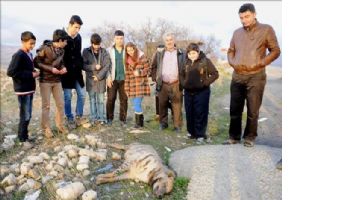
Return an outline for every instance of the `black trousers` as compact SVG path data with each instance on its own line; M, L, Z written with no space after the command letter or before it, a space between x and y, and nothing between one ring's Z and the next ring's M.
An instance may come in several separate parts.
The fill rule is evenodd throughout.
M124 84L125 82L124 80L120 81L114 80L113 83L112 87L110 88L107 87L107 99L106 108L107 116L107 120L113 120L114 116L114 112L116 99L117 97L117 92L119 95L120 106L119 119L121 121L126 121L128 105L128 98L124 88Z
M209 87L200 91L192 93L185 90L184 97L185 109L186 115L187 129L190 134L194 137L197 138L201 137L206 138L206 132L208 120L209 106L210 93L210 89Z
M260 73L249 75L236 75L231 82L230 90L231 94L230 105L230 122L229 133L230 139L239 140L241 139L242 131L242 115L244 107L246 100L247 108L247 119L246 126L244 132L243 138L245 139L254 140L257 136L258 121L259 115L259 110L261 105L265 86L266 82L266 75L265 71L258 72Z

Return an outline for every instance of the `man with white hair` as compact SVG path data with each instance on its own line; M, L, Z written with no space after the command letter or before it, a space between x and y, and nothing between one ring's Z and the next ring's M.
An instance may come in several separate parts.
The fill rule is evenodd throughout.
M174 34L169 32L169 33L164 34L163 39L164 39L165 47L164 49L159 50L155 53L151 67L152 71L152 80L156 82L156 87L158 92L159 104L159 112L160 130L166 129L168 126L168 104L170 100L172 107L174 130L176 132L180 132L182 125L182 99L181 70L185 62L185 55L184 51L175 47L175 39Z

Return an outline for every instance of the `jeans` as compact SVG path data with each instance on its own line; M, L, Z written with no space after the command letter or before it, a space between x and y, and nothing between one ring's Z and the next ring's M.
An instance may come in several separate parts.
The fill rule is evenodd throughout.
M143 97L134 97L136 98L132 98L132 100L133 108L136 114L142 114L143 112L142 107L142 103Z
M77 80L75 84L75 88L77 95L76 112L76 116L82 117L83 116L83 112L85 99L85 93L84 88L81 87L78 81ZM74 117L71 110L72 91L72 89L69 89L63 88L64 94L65 114L68 120L74 120Z
M87 92L89 93L90 105L90 120L91 122L98 121L105 121L104 110L104 93L91 92Z
M19 107L20 113L19 111L20 120L18 128L18 136L21 142L28 140L28 127L32 114L32 110L33 94L29 94L27 95L18 95L18 101Z
M259 112L262 102L264 90L266 82L266 75L264 71L255 74L249 75L238 75L235 80L232 80L230 88L231 92L230 109L230 120L229 135L230 139L240 140L242 135L242 115L244 107L246 100L247 108L247 120L245 129L243 137L244 139L253 140L257 137L257 133Z
M185 90L184 96L184 100L186 115L187 129L188 131L192 136L197 138L202 137L206 138L206 132L208 120L209 107L210 93L211 93L210 88L206 88L201 91L191 93Z

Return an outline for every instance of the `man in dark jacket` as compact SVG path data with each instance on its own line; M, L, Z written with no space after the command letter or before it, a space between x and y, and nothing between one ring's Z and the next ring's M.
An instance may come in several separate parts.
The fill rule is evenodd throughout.
M39 76L39 72L34 69L33 57L30 51L35 47L36 37L31 32L27 31L21 34L22 47L13 56L7 71L7 75L13 79L14 89L18 99L20 114L20 120L18 128L18 137L21 142L25 142L29 139L28 136L28 126L31 118L32 112L32 107L33 95L35 92L36 87L35 78Z
M83 65L82 54L81 56L82 40L80 34L78 33L83 23L80 17L76 15L73 15L70 20L67 30L67 34L69 35L65 49L64 58L64 64L69 72L62 76L62 85L64 93L65 111L66 119L67 117L68 127L72 129L79 125L83 122L82 118L85 99L84 82L82 73ZM77 94L76 113L76 124L74 121L74 117L71 109L72 91L74 88Z
M182 69L185 62L186 56L183 50L175 48L175 39L173 33L166 33L163 38L165 43L165 48L161 51L157 51L154 56L151 67L152 73L152 80L156 82L156 87L158 92L159 104L160 130L166 129L168 126L168 106L169 100L172 104L174 127L175 132L181 132L182 122L182 92L183 88L181 84L182 84Z
M254 141L257 136L257 132L259 111L262 101L264 89L266 82L266 78L265 67L277 58L280 54L280 50L274 30L270 25L259 23L256 18L255 8L253 4L248 3L241 6L239 10L239 17L244 27L235 30L230 43L230 47L228 51L228 59L229 63L234 69L231 85L230 119L229 138L224 144L232 144L239 143L241 139L242 129L242 114L246 99L247 105L247 120L243 138L244 138L244 146L250 147L254 146ZM270 52L267 54L266 49Z

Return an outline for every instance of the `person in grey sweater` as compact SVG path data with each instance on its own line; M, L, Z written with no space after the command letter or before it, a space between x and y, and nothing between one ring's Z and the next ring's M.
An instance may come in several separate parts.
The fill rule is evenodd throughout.
M106 91L106 83L107 73L110 68L111 63L109 55L105 49L100 46L102 39L98 34L94 33L91 37L91 46L83 50L83 60L84 64L83 68L86 73L86 89L89 95L90 103L90 122L93 124L104 124L106 121L104 114L104 94Z

